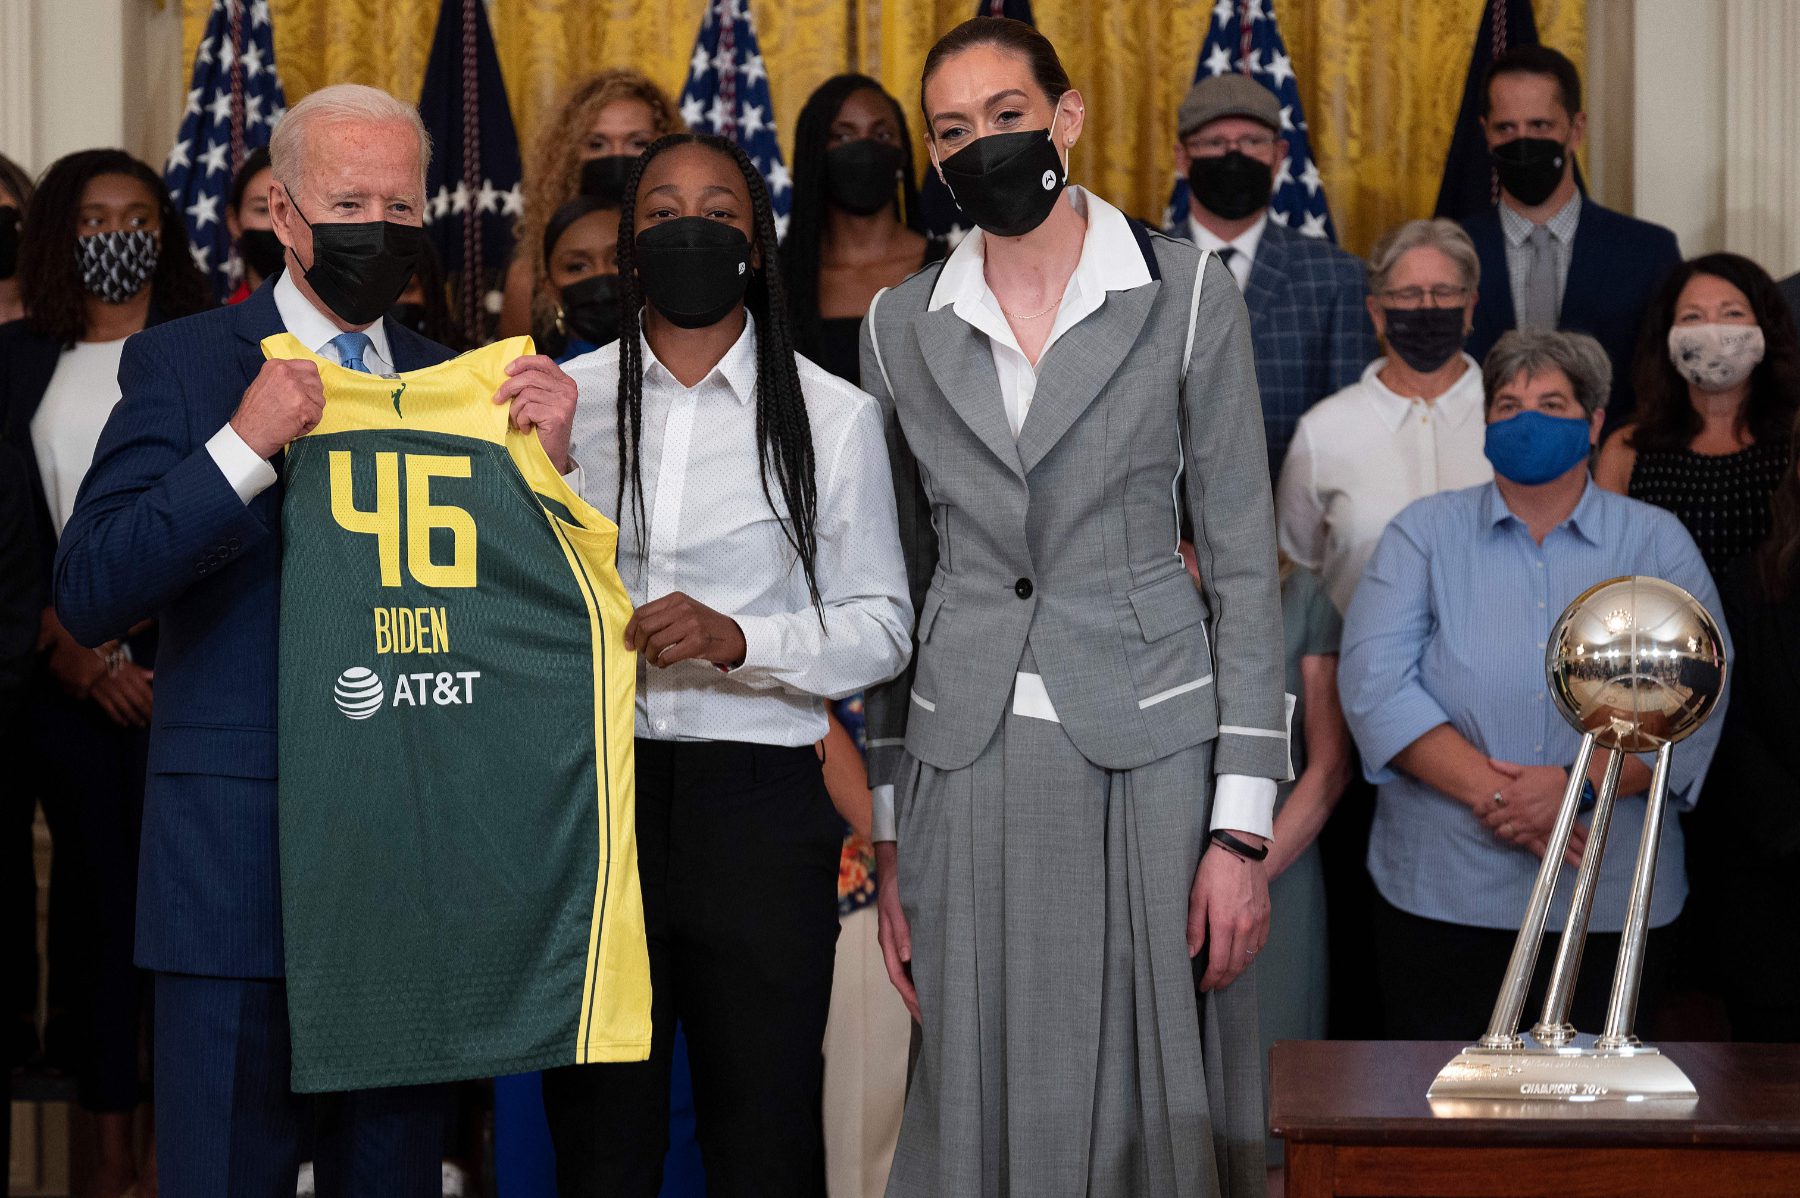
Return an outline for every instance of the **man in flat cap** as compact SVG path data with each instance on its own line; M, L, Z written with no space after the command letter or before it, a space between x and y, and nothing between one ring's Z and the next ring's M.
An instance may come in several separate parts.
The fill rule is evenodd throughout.
M1358 259L1321 238L1306 237L1268 209L1278 172L1288 153L1277 96L1247 75L1227 73L1198 80L1178 109L1177 168L1189 181L1191 199L1188 217L1164 231L1219 254L1243 290L1250 315L1257 377L1261 393L1271 475L1278 474L1298 418L1311 405L1356 381L1380 351L1365 306L1364 271Z

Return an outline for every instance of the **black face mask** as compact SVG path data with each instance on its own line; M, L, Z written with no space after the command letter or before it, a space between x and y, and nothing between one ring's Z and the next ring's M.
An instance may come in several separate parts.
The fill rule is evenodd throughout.
M649 226L635 240L637 270L647 301L669 322L681 328L704 328L720 322L742 302L750 278L751 243L739 229L704 217L683 217Z
M17 272L17 257L21 216L19 208L9 205L0 205L0 281L11 279Z
M943 177L960 207L981 229L995 236L1020 237L1038 227L1050 215L1067 181L1067 171L1054 145L1055 121L1044 133L1034 130L992 134L977 139L939 163Z
M421 303L403 303L395 303L386 311L385 318L423 336L428 336L426 329L427 314L425 305Z
M579 191L581 195L597 198L610 205L621 204L631 171L638 160L636 155L611 155L586 160L581 167Z
M1444 365L1462 348L1465 338L1465 312L1462 307L1408 309L1384 308L1385 338L1390 349L1412 369L1422 374L1430 374Z
M873 215L894 202L903 165L903 151L898 145L864 139L838 146L828 151L825 157L825 179L828 198L837 207L858 216Z
M1563 143L1545 138L1522 137L1492 148L1490 154L1501 188L1527 207L1539 205L1550 197L1562 180L1568 152Z
M1221 156L1191 158L1188 176L1190 190L1200 205L1222 220L1235 221L1251 215L1270 203L1273 183L1273 168L1234 149Z
M299 214L313 234L313 265L304 271L304 277L321 302L347 324L360 327L371 324L384 315L406 289L430 246L424 228L387 221L314 224Z
M560 289L561 320L567 332L597 347L616 341L620 335L621 314L617 275L597 273Z
M243 229L239 235L237 243L238 253L247 269L261 279L266 279L276 274L283 268L286 250L272 229Z

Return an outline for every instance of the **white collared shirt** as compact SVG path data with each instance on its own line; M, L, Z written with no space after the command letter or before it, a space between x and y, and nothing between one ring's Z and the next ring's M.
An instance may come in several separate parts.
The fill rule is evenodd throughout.
M1228 248L1235 252L1225 257L1226 264L1241 290L1246 288L1258 249L1270 219L1266 207L1261 218L1247 230L1231 241L1226 241L1210 231L1190 212L1188 221L1191 238L1199 248L1217 253Z
M1025 355L985 277L985 237L979 228L967 235L947 259L927 306L932 312L949 305L960 318L988 337L1010 426L1016 439L1028 414L1037 386L1036 367ZM1101 307L1108 291L1133 289L1148 283L1151 277L1135 237L1123 213L1079 186L1066 191L1070 204L1087 218L1087 229L1080 259L1066 286L1051 332L1039 353L1039 361L1063 334Z
M985 277L985 244L980 229L968 235L947 259L928 304L929 311L949 306L955 314L988 337L1009 422L1016 438L1028 415L1037 384L1037 368L1025 357ZM1129 290L1150 283L1151 275L1139 244L1124 213L1081 187L1068 187L1068 200L1088 221L1081 255L1068 283L1055 324L1039 355L1039 363L1059 337L1101 308L1109 291ZM1270 836L1277 786L1272 779L1226 774L1215 779L1211 826ZM1015 681L1014 713L1057 721L1040 675L1021 672ZM880 787L876 794L874 840L894 839L891 787Z
M1412 502L1428 495L1491 481L1494 472L1485 455L1484 399L1480 367L1463 353L1464 372L1449 390L1430 402L1397 394L1378 378L1388 359L1378 358L1366 368L1360 380L1317 404L1301 417L1282 468L1277 491L1277 519L1281 545L1296 563L1319 572L1339 613L1346 610L1365 567L1389 521Z
M679 591L738 622L746 642L745 661L728 673L698 659L656 669L639 660L636 735L656 740L726 740L788 746L813 745L827 733L824 699L843 697L894 677L909 660L913 616L900 544L882 417L875 399L796 355L816 462L816 576L824 611L823 624L810 600L803 571L764 493L757 430L755 318L747 316L744 332L714 368L691 388L674 377L640 337L643 369L640 462L644 509L643 540L637 533L629 481L620 505L617 436L618 342L566 364L580 391L573 433L574 454L586 464L582 494L619 525L618 568L634 605ZM779 503L780 488L771 475L769 489Z
M297 288L290 270L284 270L273 287L273 299L285 329L311 351L341 366L341 355L332 341L343 332ZM228 422L207 443L208 452L242 501L247 504L277 479L273 466L247 445ZM364 364L372 374L393 374L393 356L385 328L385 318L380 318L363 331L372 343L362 356Z

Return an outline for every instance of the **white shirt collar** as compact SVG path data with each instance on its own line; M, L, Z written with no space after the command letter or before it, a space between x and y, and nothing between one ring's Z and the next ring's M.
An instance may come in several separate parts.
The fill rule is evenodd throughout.
M1434 401L1433 405L1449 428L1460 427L1468 419L1482 410L1484 394L1480 366L1469 354L1461 353L1464 370L1452 387ZM1402 396L1387 386L1378 375L1389 360L1385 356L1376 359L1365 368L1362 378L1366 393L1390 431L1397 430L1414 405L1423 401L1415 397Z
M754 316L746 307L744 328L739 337L721 359L695 387L700 387L715 379L722 380L740 404L748 404L754 397L757 378L756 328ZM654 380L681 390L689 390L656 357L647 339L640 331L641 358L645 380Z
M326 347L343 332L298 289L291 268L283 271L274 286L273 298L285 329L311 352L337 360L335 348L328 352ZM362 331L370 338L372 352L378 362L368 362L369 354L365 353L365 363L373 373L392 373L394 360L387 336L384 316Z
M1076 295L1092 297L1096 302L1109 291L1134 289L1151 281L1149 270L1128 219L1121 211L1084 188L1075 185L1065 189L1068 201L1088 220L1081 254L1062 303L1067 309ZM985 279L985 237L978 228L964 237L947 259L927 306L931 311L953 304L958 315L980 328L984 325L972 318L976 308L987 307L1004 322L1004 317Z
M1216 252L1228 247L1234 250L1243 260L1247 266L1253 262L1269 220L1268 211L1266 207L1261 217L1247 230L1231 241L1226 241L1210 231L1189 212L1189 227L1195 243L1201 249Z

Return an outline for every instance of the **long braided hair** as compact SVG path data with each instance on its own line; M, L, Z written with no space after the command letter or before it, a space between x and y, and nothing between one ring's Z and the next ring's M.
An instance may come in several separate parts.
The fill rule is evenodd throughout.
M641 470L642 376L641 312L645 299L635 260L636 199L646 167L662 153L684 145L698 145L734 162L743 177L753 206L754 248L761 251L761 267L752 273L744 301L756 323L756 431L762 490L804 572L810 599L822 622L824 612L815 570L817 501L813 442L796 362L788 305L777 255L774 215L761 173L736 143L710 134L680 133L664 136L649 146L633 167L625 189L617 253L622 318L617 395L619 469L617 507L623 517L627 475L630 480L634 527L642 543L645 515ZM777 504L771 485L772 473L783 502Z

